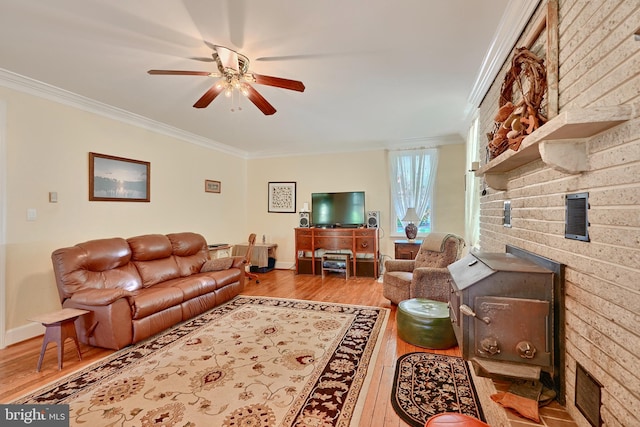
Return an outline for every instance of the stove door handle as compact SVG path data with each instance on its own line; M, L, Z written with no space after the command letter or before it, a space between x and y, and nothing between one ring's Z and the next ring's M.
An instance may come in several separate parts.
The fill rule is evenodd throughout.
M489 318L487 317L482 318L478 317L476 313L469 306L463 303L460 307L460 312L465 315L468 316L473 317L483 322L488 325L491 323Z

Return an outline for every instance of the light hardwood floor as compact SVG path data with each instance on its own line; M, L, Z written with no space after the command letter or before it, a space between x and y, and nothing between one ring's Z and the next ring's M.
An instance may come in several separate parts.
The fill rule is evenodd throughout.
M395 307L382 296L382 285L373 279L367 278L350 278L346 281L340 275L332 275L322 280L320 276L296 275L291 271L276 270L259 275L260 284L251 279L245 288L244 295L265 296L377 306L391 309L387 327L382 338L382 348L375 365L373 379L367 397L360 426L364 427L381 426L389 427L406 425L394 412L389 402L395 362L400 355L414 351L424 351L424 349L407 344L396 337ZM57 355L55 345L50 343L45 356L41 373L35 371L43 337L38 337L9 347L0 351L0 402L6 403L43 385L90 364L112 353L112 351L81 345L83 360L78 361L72 342L66 341L63 370L59 372L57 368ZM434 351L442 354L459 355L458 347L443 351Z
M371 278L351 278L347 280L337 275L331 275L323 280L320 276L296 275L291 271L276 270L259 275L260 284L252 280L247 283L243 295L264 296L375 306L391 309L389 319L382 340L382 346L374 367L373 379L369 388L361 420L360 427L404 427L408 426L396 414L390 404L390 397L396 359L403 354L415 351L428 351L406 343L398 338L395 317L397 307L382 296L382 284ZM83 360L79 362L72 343L67 341L64 354L64 366L62 371L57 371L57 352L54 344L48 346L41 372L35 371L43 338L37 337L0 350L0 403L7 403L54 380L58 379L110 355L113 351L81 345ZM576 425L558 403L541 409L542 425L549 427L575 427ZM533 427L537 425L513 414L507 413L508 421L498 424L513 427ZM427 350L435 353L460 356L459 347L446 350Z

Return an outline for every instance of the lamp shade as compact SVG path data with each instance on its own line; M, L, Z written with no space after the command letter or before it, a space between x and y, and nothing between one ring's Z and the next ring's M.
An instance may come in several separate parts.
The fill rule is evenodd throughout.
M420 221L420 217L418 216L416 211L415 208L408 208L406 213L402 220L404 222L418 222Z

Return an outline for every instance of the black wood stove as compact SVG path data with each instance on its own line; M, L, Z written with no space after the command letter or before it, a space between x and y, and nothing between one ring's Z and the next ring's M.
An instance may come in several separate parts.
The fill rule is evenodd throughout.
M560 340L561 292L562 266L550 260L508 245L506 253L473 252L448 267L453 279L449 302L451 321L464 359L470 361L478 375L502 379L541 379L542 372L548 373L557 392L562 383L559 379L561 358L559 350Z

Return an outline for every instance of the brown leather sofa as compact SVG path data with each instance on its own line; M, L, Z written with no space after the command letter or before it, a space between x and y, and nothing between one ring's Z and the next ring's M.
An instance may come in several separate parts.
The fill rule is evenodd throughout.
M186 232L165 235L157 234L144 235L130 238L111 238L87 241L74 246L55 250L51 256L58 290L63 307L84 309L92 312L75 320L79 340L83 343L104 348L119 349L147 338L163 330L206 311L231 299L244 289L244 257L235 257L218 260L210 260L208 247L203 235Z

